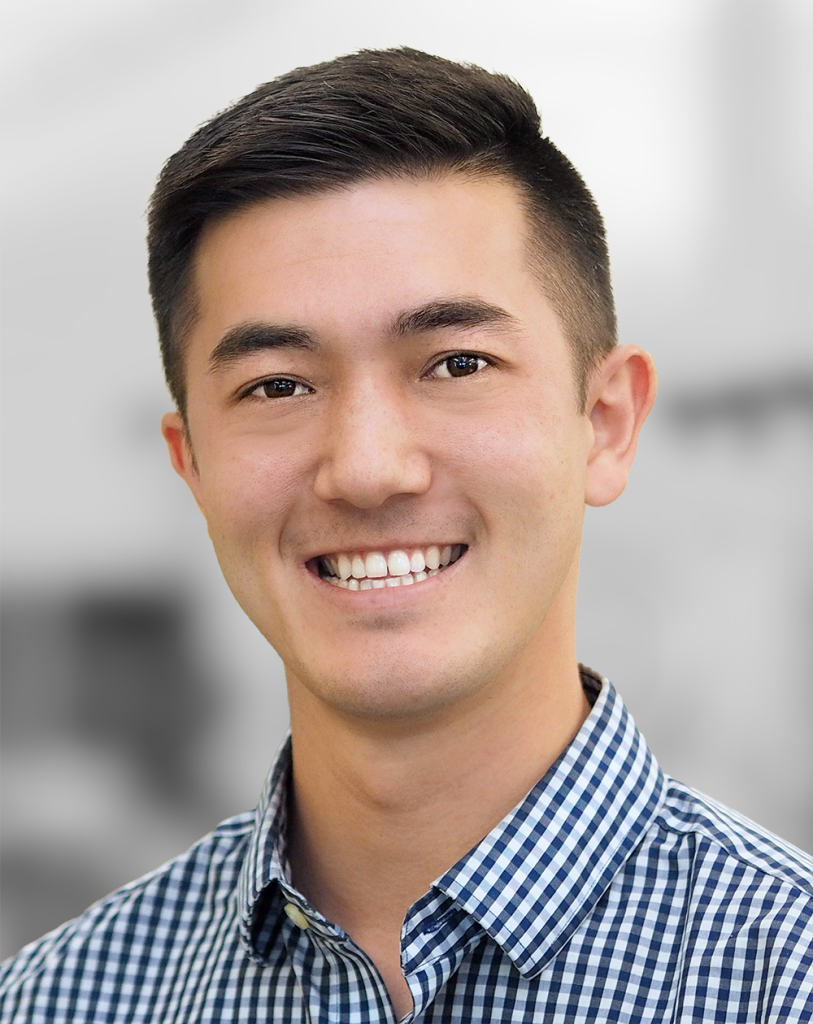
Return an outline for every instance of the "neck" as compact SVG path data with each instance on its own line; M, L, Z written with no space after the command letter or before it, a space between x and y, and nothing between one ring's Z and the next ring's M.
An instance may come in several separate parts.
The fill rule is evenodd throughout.
M293 759L293 783L289 817L288 854L295 886L326 918L341 926L377 965L398 1019L412 1008L413 999L400 965L402 924L409 909L434 882L488 834L517 805L556 760L577 732L590 710L581 685L575 653L574 614L558 618L521 657L473 699L420 720L369 720L343 714L320 700L289 671L288 677Z
M532 663L516 665L477 702L421 722L359 720L337 715L324 707L298 680L289 677L293 755L293 786L289 838L289 855L295 884L321 913L344 928L357 942L373 923L398 938L407 909L446 871L482 839L536 784L573 738L589 712L574 652L567 656L525 659Z

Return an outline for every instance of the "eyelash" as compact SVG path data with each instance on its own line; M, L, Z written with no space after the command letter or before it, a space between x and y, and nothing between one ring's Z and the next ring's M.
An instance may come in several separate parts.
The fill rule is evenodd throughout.
M458 379L458 377L472 376L494 363L476 352L460 351L448 354L435 361L430 367L425 376L431 379ZM313 393L313 389L308 385L293 378L279 377L272 377L261 381L253 385L242 394L243 398L253 397L271 399L275 399L291 397L299 397L303 394ZM442 374L437 373L438 369L454 359L475 360L479 364L473 372L460 374L456 377L453 373L449 372ZM269 395L266 391L265 395L256 394L259 390L275 384L294 384L294 393L289 395ZM297 388L307 389L297 394Z

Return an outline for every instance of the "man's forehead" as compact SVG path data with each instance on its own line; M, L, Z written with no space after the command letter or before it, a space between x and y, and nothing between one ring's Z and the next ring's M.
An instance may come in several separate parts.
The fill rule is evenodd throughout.
M413 300L399 301L395 314L436 297L445 298L467 292L460 286L465 276L497 285L506 275L527 272L528 219L518 188L499 178L473 179L469 176L448 174L436 179L374 179L340 190L272 199L253 204L210 224L200 237L195 268L195 287L202 310L249 296L255 302L262 286L268 299L276 287L278 302L294 289L306 292L312 283L323 288L336 287L338 300L343 299L342 285L355 285L362 276L372 298L376 287L414 282L417 292Z
M257 202L215 224L202 244L196 271L195 310L185 349L188 369L197 377L216 375L270 350L354 360L407 350L396 344L398 338L411 337L410 350L433 334L447 334L450 345L465 347L475 335L536 336L559 348L566 347L564 323L539 275L538 264L528 247L528 216L518 188L502 179L447 175L440 179L374 179L345 190Z
M350 223L371 226L377 223L416 225L427 215L435 217L437 208L473 221L505 224L515 229L520 239L525 240L532 230L524 193L516 182L501 174L478 174L439 170L435 174L368 177L340 187L311 190L257 200L208 221L201 230L197 246L198 259L204 258L214 246L221 250L240 246L247 237L257 238L267 234L278 237L281 231L294 226L303 246L317 247L325 232L332 227L344 228Z

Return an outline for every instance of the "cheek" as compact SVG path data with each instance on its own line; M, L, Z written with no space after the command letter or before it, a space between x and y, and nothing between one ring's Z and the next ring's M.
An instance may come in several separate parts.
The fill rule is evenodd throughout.
M477 502L490 548L498 561L493 581L502 580L508 588L504 592L505 608L524 622L530 608L544 609L567 575L578 552L584 513L584 463L578 431L570 429L569 423L550 416L545 418L514 415L477 438Z
M302 480L302 472L289 453L262 443L250 444L241 443L225 446L216 453L207 453L201 460L201 486L210 534L221 543L240 545L261 534L267 535L269 527L280 523L294 500L298 482Z
M584 469L578 434L568 421L551 414L543 417L508 411L488 423L479 425L476 434L461 440L459 451L467 453L465 460L470 474L478 483L492 505L504 505L514 520L538 521L541 510L546 516L555 514L558 507L582 502Z

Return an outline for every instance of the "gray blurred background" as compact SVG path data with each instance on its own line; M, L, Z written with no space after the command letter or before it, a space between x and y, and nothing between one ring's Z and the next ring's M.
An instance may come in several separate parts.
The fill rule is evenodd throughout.
M775 0L663 0L658 1L416 0L402 6L373 0L278 2L151 0L43 3L3 3L3 175L2 298L4 462L2 953L9 954L111 890L181 851L222 818L252 806L288 722L281 664L227 593L194 503L169 467L157 422L168 407L145 285L144 211L158 168L198 124L259 83L293 67L364 47L407 44L511 73L530 89L541 106L544 128L582 171L607 218L623 340L647 346L659 364L661 389L627 492L614 506L587 512L578 640L581 659L613 678L667 771L738 809L806 849L813 850L813 664L810 621L813 610L813 347L811 335L811 59L813 5Z

